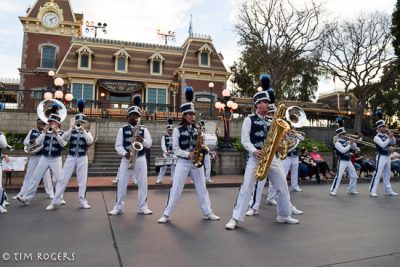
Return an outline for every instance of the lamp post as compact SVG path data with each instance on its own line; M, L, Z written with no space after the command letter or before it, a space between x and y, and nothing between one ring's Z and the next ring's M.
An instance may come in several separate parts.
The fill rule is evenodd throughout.
M218 110L221 115L224 125L224 139L222 147L221 146L222 150L228 150L233 149L231 142L230 135L230 120L231 120L233 116L232 115L234 111L238 108L238 104L230 100L231 99L230 90L226 89L222 91L223 99L222 97L222 102L219 101L215 103L215 106Z
M107 23L104 23L98 22L97 25L92 21L86 21L86 30L85 28L86 33L89 33L91 31L93 32L94 30L94 38L97 38L97 29L102 29L103 33L106 34L107 34L107 32L106 27L108 26Z
M44 98L45 100L49 100L53 98L53 90L54 92L54 98L62 102L63 98L66 102L64 103L72 101L73 97L73 96L69 91L68 89L63 89L64 84L64 80L60 77L54 78L55 72L53 71L48 71L48 76L52 78L55 89L50 89L52 90L45 93L44 94Z
M212 91L214 87L214 83L212 82L211 82L207 85L209 86L210 94L210 118L212 115L213 99L212 95Z
M347 115L350 115L351 113L350 109L350 105L349 100L350 102L350 98L347 94L344 99L345 99L345 106Z

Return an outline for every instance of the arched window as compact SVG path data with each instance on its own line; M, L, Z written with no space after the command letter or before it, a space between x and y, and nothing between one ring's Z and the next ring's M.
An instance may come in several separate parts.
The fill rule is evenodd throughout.
M41 58L40 67L43 68L56 68L56 50L57 50L55 46L45 45L41 47Z

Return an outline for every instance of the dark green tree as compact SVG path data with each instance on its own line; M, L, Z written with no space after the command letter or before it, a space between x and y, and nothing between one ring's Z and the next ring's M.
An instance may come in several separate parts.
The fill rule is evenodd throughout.
M271 75L273 87L278 98L284 98L308 100L312 97L317 88L317 61L314 53L319 47L319 42L322 36L319 26L321 11L321 5L317 5L314 1L307 5L303 5L300 10L289 0L250 0L244 2L239 11L239 22L235 25L239 38L239 45L243 48L241 58L232 68L233 76L231 80L238 89L238 94L249 96L253 95L257 86L259 75L265 73Z

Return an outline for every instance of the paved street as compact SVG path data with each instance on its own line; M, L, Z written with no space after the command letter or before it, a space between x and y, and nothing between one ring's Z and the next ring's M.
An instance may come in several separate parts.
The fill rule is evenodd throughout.
M49 201L44 193L39 193L28 207L21 206L17 201L11 201L8 214L0 215L1 230L0 252L2 256L0 266L103 266L107 267L120 266L169 266L173 267L188 266L336 266L342 267L353 266L400 266L400 197L384 197L381 184L378 198L370 198L367 193L368 184L359 184L360 196L347 195L345 185L341 187L337 197L328 196L329 185L303 185L304 192L292 194L292 202L300 209L304 210L305 214L296 217L300 219L300 225L283 225L275 223L276 212L274 207L263 204L259 216L249 217L234 231L227 231L223 227L230 218L238 188L209 188L213 210L223 219L218 222L203 221L198 205L196 192L192 189L185 190L169 224L161 225L157 223L167 199L169 190L163 189L150 190L148 200L154 215L146 216L136 214L136 203L137 191L128 191L124 215L107 217L107 210L112 209L115 199L115 193L111 191L92 191L87 194L92 210L78 210L77 192L69 192L65 194L66 205L54 211L44 211ZM400 182L393 182L394 191L400 191Z

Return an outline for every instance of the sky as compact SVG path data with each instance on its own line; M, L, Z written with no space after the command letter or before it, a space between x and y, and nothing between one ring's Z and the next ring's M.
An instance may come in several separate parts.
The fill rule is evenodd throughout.
M84 13L84 21L104 22L108 24L106 35L98 32L98 38L163 44L165 42L157 37L157 29L176 32L176 42L169 41L169 45L181 46L188 36L188 31L190 20L190 15L192 14L193 33L210 35L218 52L222 53L224 57L224 62L227 67L231 66L240 56L240 48L237 44L238 38L233 27L237 20L237 8L243 0L116 0L112 1L100 0L70 0L74 13ZM0 44L0 78L19 78L18 69L21 63L22 42L23 32L18 16L24 16L28 7L34 4L37 0L0 0L0 34L2 40ZM389 14L393 12L396 0L314 0L318 2L324 2L326 11L325 19L330 20L334 19L338 20L351 18L362 12L382 11ZM337 87L330 78L322 78L320 84L320 93L332 91ZM291 0L296 4L300 6L311 0ZM84 36L94 37L93 35L84 33Z

